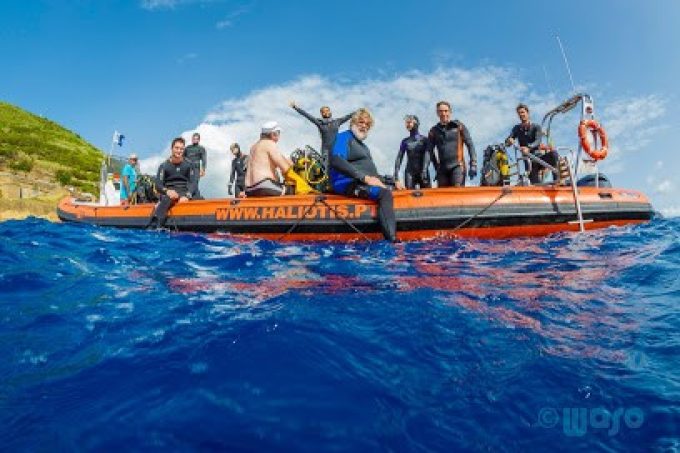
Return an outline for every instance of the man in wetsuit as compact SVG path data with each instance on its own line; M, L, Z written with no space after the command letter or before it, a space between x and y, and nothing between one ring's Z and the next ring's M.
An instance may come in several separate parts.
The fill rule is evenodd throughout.
M422 163L423 165L423 157L427 147L427 138L419 133L419 118L415 115L407 115L405 118L405 126L410 135L403 139L400 145L395 164L394 177L394 181L399 180L399 173L404 155L406 155L407 159L406 168L404 174L404 184L407 189L422 188L430 188L430 183L428 179L423 180Z
M295 102L291 100L290 106L296 111L318 127L321 138L321 152L324 168L328 168L327 164L329 158L329 154L332 148L340 125L351 119L353 112L337 119L332 119L332 115L330 107L323 105L320 109L321 118L316 118L307 112L297 106Z
M516 108L520 123L514 126L505 142L506 146L512 146L517 139L520 151L525 155L530 153L536 157L556 168L558 165L558 153L554 150L546 150L545 152L540 148L542 137L542 131L541 126L530 121L529 110L528 106L524 104L519 104ZM542 171L544 168L539 163L532 162L529 179L532 184L540 183L542 179ZM555 183L559 183L559 174L553 173Z
M466 167L463 150L464 144L468 148L470 168L467 175L472 179L477 176L477 160L474 146L467 128L463 123L457 120L451 120L452 111L450 104L446 101L439 101L436 106L436 111L441 121L430 129L428 136L428 145L423 157L423 179L427 178L430 159L433 162L439 187L461 187L465 185ZM436 155L434 151L435 147L438 151Z
M228 186L228 191L229 195L234 195L237 199L241 193L245 191L245 180L248 155L243 155L238 144L239 143L234 143L230 146L230 150L234 156L231 165L231 174ZM235 186L234 183L235 178L236 179Z
M195 165L199 173L199 177L204 177L207 167L207 153L205 148L200 145L200 134L195 132L192 136L192 145L186 147L184 154L184 158Z
M171 157L159 166L155 183L157 190L160 194L160 200L155 209L150 220L148 227L164 227L167 217L167 213L171 206L177 203L181 203L190 200L197 189L198 179L195 165L184 159L185 143L183 138L179 137L172 140L171 151Z
M373 117L367 109L360 108L351 116L350 129L338 134L330 156L330 179L333 190L337 193L345 195L374 200L378 202L379 225L386 240L396 241L396 221L394 213L392 194L380 178L369 149L364 142L373 123ZM401 183L397 181L397 188L403 188Z

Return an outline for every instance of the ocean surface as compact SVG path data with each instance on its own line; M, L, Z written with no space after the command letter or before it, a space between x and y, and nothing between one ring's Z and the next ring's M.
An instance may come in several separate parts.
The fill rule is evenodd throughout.
M119 230L30 219L0 224L0 451L126 450L218 451L678 451L680 447L680 219L658 219L647 225L536 239L435 241L396 244L376 243L285 244L237 239L230 236Z

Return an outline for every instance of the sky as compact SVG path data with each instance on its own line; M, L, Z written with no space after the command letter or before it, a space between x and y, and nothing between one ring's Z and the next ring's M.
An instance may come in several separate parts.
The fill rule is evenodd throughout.
M0 50L4 63L0 75L0 99L62 124L107 153L115 129L128 138L115 154L139 153L144 171L152 173L168 152L171 138L200 130L209 155L208 171L201 183L202 192L209 197L225 196L230 163L229 144L237 141L245 151L257 140L261 123L277 119L284 126L280 148L287 153L306 144L319 147L317 129L287 106L291 100L315 115L322 104L329 104L337 117L364 105L375 114L376 124L367 141L382 173L391 173L399 142L406 135L402 117L409 112L420 116L422 133L437 121L434 104L443 98L453 103L453 116L467 125L480 157L485 146L503 140L517 120L515 106L519 101L530 105L533 120L539 122L547 111L577 91L586 91L595 98L596 115L610 135L611 153L599 166L616 186L641 190L650 196L655 207L667 215L680 215L679 180L674 175L676 136L680 128L680 50L680 1L578 0L548 2L527 0L462 2L439 0L404 1L220 0L3 0L0 4ZM554 140L561 146L577 148L578 115L572 114L556 119ZM562 41L574 82L573 88L555 35Z

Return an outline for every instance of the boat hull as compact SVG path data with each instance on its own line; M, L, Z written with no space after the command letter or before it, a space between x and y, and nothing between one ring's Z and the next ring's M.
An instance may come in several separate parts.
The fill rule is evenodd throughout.
M393 192L398 239L415 240L446 236L489 238L503 238L523 236L541 236L564 231L579 231L572 189L568 187L504 187L442 188ZM378 239L382 238L377 221L377 206L373 201L330 195L303 195L261 198L196 200L178 204L171 208L166 227L177 231L216 232L278 240L336 240ZM579 194L586 229L592 229L641 223L650 220L655 213L646 195L633 190L610 188L581 187ZM60 220L125 228L146 228L154 206L150 204L110 207L81 203L67 197L60 202L57 211Z

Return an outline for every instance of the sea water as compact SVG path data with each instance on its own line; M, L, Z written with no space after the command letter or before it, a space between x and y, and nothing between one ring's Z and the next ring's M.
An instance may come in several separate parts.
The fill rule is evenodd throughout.
M421 451L522 451L585 450L679 451L680 445L680 219L658 219L640 226L513 240L455 240L402 243L277 243L218 235L122 230L33 220L0 222L0 451L100 450Z

